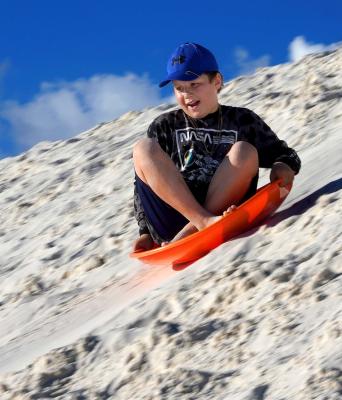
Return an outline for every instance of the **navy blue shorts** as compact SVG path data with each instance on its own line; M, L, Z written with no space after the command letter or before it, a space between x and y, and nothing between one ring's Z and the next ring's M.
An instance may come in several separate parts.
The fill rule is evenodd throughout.
M159 242L172 240L177 233L189 222L185 217L155 194L149 186L147 185L136 175L135 177L136 181L136 188L141 201L150 231L151 234L155 241ZM209 186L197 188L189 186L189 188L198 202L204 204L208 188Z
M159 244L165 241L171 241L174 237L189 221L175 209L165 202L157 195L153 192L151 188L142 181L136 174L135 177L136 183L136 187L144 212L150 233L154 240ZM207 185L200 187L192 187L191 184L187 183L190 190L198 202L203 205L205 201L209 185ZM258 175L253 180L246 194L240 203L246 200L250 197L255 194L258 180Z

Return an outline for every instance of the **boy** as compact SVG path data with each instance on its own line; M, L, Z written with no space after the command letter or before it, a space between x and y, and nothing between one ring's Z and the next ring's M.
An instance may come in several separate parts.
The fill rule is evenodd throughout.
M160 88L172 81L174 88L174 92L180 109L165 113L156 118L148 128L147 137L142 139L134 146L133 157L135 172L134 211L139 227L140 236L134 243L133 250L152 249L155 243L161 244L184 237L213 223L225 212L230 212L239 204L255 193L257 186L259 167L271 168L270 181L280 179L283 186L292 182L300 167L300 160L294 150L288 147L284 141L279 140L273 131L254 113L248 109L221 105L218 101L218 94L223 84L223 79L214 56L209 50L195 43L184 43L175 50L168 62L166 80L160 83Z

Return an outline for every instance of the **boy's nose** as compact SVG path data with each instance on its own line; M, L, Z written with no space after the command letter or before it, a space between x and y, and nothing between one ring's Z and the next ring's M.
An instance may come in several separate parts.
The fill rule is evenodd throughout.
M194 89L190 87L188 88L183 88L182 91L183 94L192 94L194 91Z

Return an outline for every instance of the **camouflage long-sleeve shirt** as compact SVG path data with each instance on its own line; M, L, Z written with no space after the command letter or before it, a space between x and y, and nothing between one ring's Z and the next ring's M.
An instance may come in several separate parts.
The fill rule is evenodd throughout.
M221 162L233 144L239 141L245 141L251 144L257 149L259 160L259 168L271 168L274 163L278 161L285 162L297 175L302 164L296 152L287 145L285 141L280 140L267 124L256 114L248 109L221 105L221 119L219 111L208 115L202 119L196 119L195 123L184 114L180 109L162 114L153 121L148 129L147 136L151 138L156 138L160 146L170 157L187 182L193 185L208 185ZM145 216L138 193L134 189L134 209L140 233L149 233L151 229Z

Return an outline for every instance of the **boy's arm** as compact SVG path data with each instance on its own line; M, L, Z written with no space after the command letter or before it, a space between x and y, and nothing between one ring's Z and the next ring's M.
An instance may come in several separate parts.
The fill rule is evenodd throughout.
M171 131L170 122L170 118L167 113L158 117L152 122L148 128L147 133L147 137L156 139L159 145L167 154L171 154L173 145Z
M142 206L141 201L136 188L136 181L134 181L134 215L137 221L139 228L139 235L140 237L144 235L150 234L146 220L145 214ZM166 148L166 135L163 131L159 122L159 118L158 118L152 122L148 128L147 133L147 137L153 138L157 139L162 148Z
M137 220L139 228L139 237L135 241L133 245L133 251L149 250L153 248L154 244L153 240L148 228L146 221L144 212L142 207L141 202L136 189L136 182L134 182L134 215Z
M147 225L144 211L141 202L140 198L137 192L136 185L136 181L134 181L134 215L137 221L139 229L139 235L141 236L144 234L148 234L150 233Z
M139 236L141 236L145 234L150 234L146 221L145 215L141 202L140 198L137 191L136 184L136 180L134 180L134 214L135 218L137 221L139 229ZM155 121L153 121L148 128L147 135L149 137L158 137L158 132L154 125L156 125Z
M153 240L147 224L144 210L142 206L141 201L136 188L136 181L134 181L134 214L139 226L139 237L134 245L134 250L141 248L149 249L153 247ZM169 122L168 119L161 115L152 122L148 128L147 133L147 137L156 139L163 150L167 152L171 152L172 148L172 140L171 135L166 132L170 132Z
M282 187L292 183L294 179L295 173L288 165L282 162L275 162L272 167L270 175L270 181L273 182L277 180L280 180L280 186Z
M271 175L271 181L281 178L284 184L292 182L294 175L298 174L301 167L301 162L295 150L289 147L285 141L280 140L267 124L257 115L248 109L250 115L245 117L247 123L245 128L246 135L250 143L254 144L258 152L259 160L259 166L262 168L272 168Z

